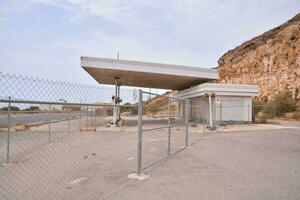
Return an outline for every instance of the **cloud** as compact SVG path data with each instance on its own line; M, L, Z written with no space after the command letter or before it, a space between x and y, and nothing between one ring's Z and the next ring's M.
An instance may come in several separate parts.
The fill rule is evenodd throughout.
M195 0L168 0L164 1L156 0L133 0L129 1L119 0L12 0L5 4L6 10L14 10L27 9L36 4L42 4L60 8L66 10L66 15L71 22L77 22L82 23L90 17L99 17L104 20L118 25L130 27L137 26L151 29L161 26L166 22L170 23L174 16L175 15L185 15L189 12L195 11L196 5L199 5L199 1Z
M1 36L4 32L4 31L6 24L6 20L7 22L6 18L2 17L0 17L0 34Z
M37 72L41 69L34 70L34 66L43 66L46 70L59 69L67 72L77 67L79 75L79 59L80 55L106 57L116 57L118 50L122 59L140 60L208 67L213 67L217 65L217 59L229 49L254 36L285 21L300 9L293 0L255 1L223 0L206 1L201 0L102 0L11 0L0 5L0 34L10 22L8 16L12 15L17 28L8 30L6 35L7 45L0 56L2 66L7 65L10 71L13 67L18 71L20 67L26 65L33 71ZM14 14L19 12L30 13L32 18L21 15L21 23ZM18 22L26 26L26 30L19 29ZM19 59L11 59L9 55L16 55ZM35 20L43 15L43 20ZM52 23L53 20L60 20L56 23ZM45 64L44 60L50 61ZM26 33L21 35L21 31ZM18 43L13 41L23 41ZM33 35L38 37L29 37ZM26 63L31 60L30 64Z

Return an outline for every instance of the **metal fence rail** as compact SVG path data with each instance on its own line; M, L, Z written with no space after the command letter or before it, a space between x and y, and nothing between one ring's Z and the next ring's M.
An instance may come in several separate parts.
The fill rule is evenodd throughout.
M168 159L173 155L185 149L188 145L188 127L189 119L188 121L189 112L188 105L188 100L179 99L173 98L169 95L161 95L140 90L139 89L138 118L138 132L137 153L138 157L137 162L137 173L140 174L142 170L144 170L161 162ZM150 101L144 101L144 94L153 96ZM153 150L153 147L158 143L159 148ZM147 142L143 142L144 138L148 138ZM180 114L180 105L182 109Z
M44 101L59 102L84 103L112 103L112 96L115 95L115 91L113 87L100 85L87 85L83 84L49 80L18 75L1 73L0 71L0 99L8 99L9 95L13 100ZM120 92L123 99L123 103L132 103L137 101L137 89L122 88Z

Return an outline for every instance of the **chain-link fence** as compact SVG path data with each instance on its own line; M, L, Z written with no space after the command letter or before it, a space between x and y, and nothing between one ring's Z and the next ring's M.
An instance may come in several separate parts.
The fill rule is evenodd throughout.
M99 86L84 85L82 84L48 80L37 78L33 78L24 76L7 74L0 72L0 99L8 99L9 96L14 100L45 101L58 102L85 103L96 103L100 104L105 103L112 103L112 96L116 94L113 86L108 86L98 85ZM135 103L137 99L137 89L125 88L123 87L120 95L122 99L123 104L127 103Z
M277 108L275 103L274 102L272 103L257 104L253 104L252 113L252 118L255 123L255 117L259 117L263 115L267 118L271 119L276 117L279 115L276 112L276 110Z
M127 175L136 171L136 161L137 105L136 103L137 90L124 88L121 91L122 102L116 105L112 97L115 92L113 87L92 86L37 79L0 73L0 199L100 199L104 198L117 188L128 182ZM121 118L117 128L113 122L113 116L116 106Z
M171 157L188 146L204 138L209 126L209 106L203 103L173 97L170 92L163 95L126 88L118 89L118 98L114 98L116 93L115 88L107 86L92 86L31 78L0 73L0 199L102 199L129 182L127 175L135 172L139 173L158 163ZM263 105L230 105L220 105L211 107L213 124L224 121L229 122L235 120L228 120L232 113L243 116L244 121L250 122L254 116L260 112L272 109Z
M160 95L139 90L139 115L138 152L138 173L160 162L169 158L176 153L184 149L188 146L188 119L189 113L185 106L188 106L187 100L179 99L171 97L170 94ZM144 100L144 96L148 97L150 100L146 101Z

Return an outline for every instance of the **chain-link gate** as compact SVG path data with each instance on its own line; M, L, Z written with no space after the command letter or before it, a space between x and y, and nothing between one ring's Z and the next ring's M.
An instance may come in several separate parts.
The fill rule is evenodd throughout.
M138 131L137 160L137 173L140 174L142 170L144 170L165 160L171 157L171 156L184 149L188 146L188 139L189 133L188 129L189 111L189 100L186 100L172 97L168 94L162 95L152 93L139 90L138 117ZM148 97L148 100L144 100Z

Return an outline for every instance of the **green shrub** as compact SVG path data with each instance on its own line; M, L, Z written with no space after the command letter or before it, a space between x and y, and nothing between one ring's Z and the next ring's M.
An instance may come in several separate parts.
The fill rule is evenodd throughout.
M24 109L24 111L40 111L40 108L37 106L31 106L28 108Z
M270 103L274 104L275 102L275 108L276 116L279 116L285 113L296 111L297 106L296 102L297 103L295 99L292 98L292 93L290 92L284 92L275 96L274 100L271 102Z
M272 118L276 116L276 108L274 104L274 101L271 101L269 102L265 105L264 106L262 110L266 117L268 118Z
M298 111L294 113L294 119L300 120L300 111Z
M256 116L259 112L263 110L265 103L262 101L257 100L253 100L253 115Z
M258 113L262 111L268 119L276 116L280 116L284 114L285 113L296 111L297 107L296 100L292 98L292 94L289 92L282 92L284 93L279 93L279 94L275 96L273 100L266 103L263 101L254 100L253 103L253 115L256 116L257 116Z
M10 109L10 111L20 111L20 108L15 106L11 106ZM2 111L8 111L8 107L3 107L1 108L0 109Z

